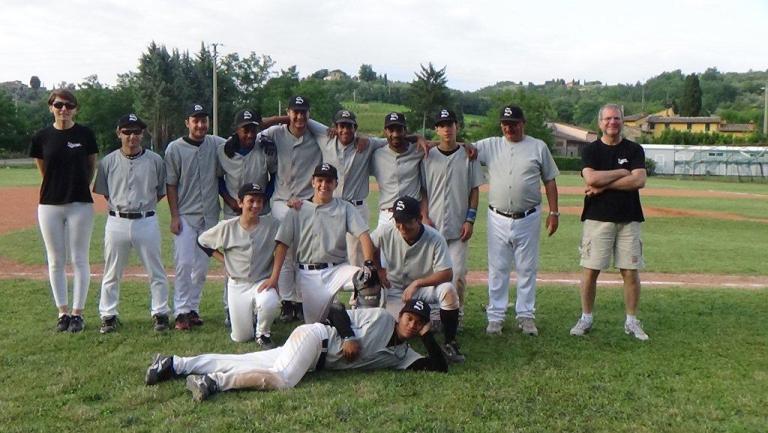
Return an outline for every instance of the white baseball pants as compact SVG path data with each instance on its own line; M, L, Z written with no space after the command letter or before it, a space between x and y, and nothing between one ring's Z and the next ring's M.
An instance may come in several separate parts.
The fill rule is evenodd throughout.
M274 288L268 288L258 293L257 288L264 280L253 283L245 281L239 281L228 277L228 300L231 325L231 339L236 342L247 342L262 335L270 336L272 324L279 314L280 304L279 296ZM253 323L254 314L257 314L257 325L255 333Z
M38 205L38 221L46 250L50 283L56 307L68 307L68 289L65 268L68 255L73 266L73 301L72 310L84 310L90 282L89 250L93 223L94 212L92 203L75 202L62 205Z
M114 316L119 314L118 309L120 289L120 281L129 258L131 248L135 249L149 275L151 299L151 315L169 313L168 300L168 282L161 258L161 238L159 226L156 216L137 219L127 219L109 215L105 227L104 255L105 259L104 273L101 288L101 294L99 309L101 317Z
M297 270L296 265L296 252L293 246L286 251L286 257L280 272L278 283L281 300L295 302L302 302L302 294L300 288L297 286L296 277ZM272 204L272 215L282 223L288 212L294 210L288 207L286 201L274 201Z
M536 211L524 218L514 219L500 215L489 209L487 234L489 277L489 303L486 311L488 321L504 321L509 299L509 284L511 268L513 262L517 277L516 318L526 317L535 318L536 279L537 275L539 251L539 239L541 228L541 210L538 206Z
M381 227L382 225L391 224L389 225L394 224L393 215L392 211L388 210L381 209L379 210L378 219L378 223L377 227Z
M307 270L299 269L297 281L302 293L304 318L306 324L318 322L326 318L334 298L340 290L350 291L354 290L353 281L354 275L360 268L346 264L342 264L319 270Z
M453 267L453 284L462 301L464 296L464 292L466 285L466 279L467 267L466 263L467 253L469 243L461 241L461 239L447 240L448 251Z
M221 391L246 388L249 382L248 373L274 373L282 380L279 388L285 389L295 387L304 375L315 368L322 352L322 341L328 338L328 331L325 325L316 323L298 326L291 334L283 346L270 350L237 355L219 354L208 354L191 357L173 357L174 372L181 375L196 374L208 374L214 379Z
M199 311L200 302L209 264L209 258L197 243L198 236L207 229L204 225L198 226L190 224L190 219L182 215L181 220L182 229L180 234L174 236L174 255L176 276L174 286L174 311L176 315L189 313L191 311Z
M460 306L456 292L452 282L448 282L433 286L421 287L415 294L414 299L418 299L430 304L434 304L439 305L439 309L448 310L457 310ZM386 310L397 319L403 306L402 295L404 288L398 288L392 287L387 290L387 295ZM449 293L453 293L453 303L448 298Z

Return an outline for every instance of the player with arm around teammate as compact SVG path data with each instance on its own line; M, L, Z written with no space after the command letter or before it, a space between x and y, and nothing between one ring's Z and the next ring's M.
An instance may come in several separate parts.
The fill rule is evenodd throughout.
M311 323L324 320L331 304L340 290L353 290L355 276L362 272L372 273L376 272L373 262L373 247L368 230L368 225L351 203L332 196L338 182L337 169L328 163L322 163L316 167L312 175L313 197L287 213L276 236L275 257L276 268L283 265L282 260L292 260L298 262L297 284L303 295L303 312L305 323ZM346 234L351 234L360 240L365 260L364 268L348 265L346 239ZM287 252L294 249L296 256L287 256Z
M104 157L98 164L98 171L93 189L95 193L103 195L108 204L108 215L105 227L104 253L105 261L99 307L101 319L100 333L104 334L115 331L118 324L118 311L120 284L124 269L127 264L131 247L135 249L149 275L151 298L151 313L155 331L164 331L169 327L168 282L161 258L161 238L156 213L156 205L166 194L166 174L163 159L155 153L142 147L141 140L147 125L136 114L128 114L119 118L116 132L122 146Z
M279 313L279 298L276 287L278 282L272 278L274 263L271 251L279 225L278 221L270 215L260 215L267 201L265 189L257 183L246 183L238 191L238 206L242 211L240 216L222 221L199 236L198 241L207 253L223 259L228 276L227 291L231 322L231 337L233 341L244 342L256 338L257 344L264 348L274 348L271 338L271 325ZM257 326L254 334L253 320L255 311L257 314Z
M414 299L405 303L396 318L381 308L362 309L347 311L337 303L330 312L327 324L319 323L301 325L293 331L284 345L272 350L236 355L211 354L187 357L156 355L145 376L145 384L151 385L187 374L186 385L191 392L194 400L201 401L218 392L240 389L249 389L267 391L294 388L307 372L322 370L375 369L388 369L448 372L448 365L429 327L430 306L421 300ZM429 355L425 358L409 347L409 341L419 336Z
M442 348L449 361L458 363L465 361L456 339L459 317L459 297L452 283L452 267L445 239L437 230L422 223L420 204L416 199L406 196L395 199L393 213L394 223L380 225L370 236L377 253L375 262L386 263L386 268L379 269L379 274L382 285L387 288L386 307L391 314L396 315L399 307L405 302L416 299L432 304L439 304L440 309L439 313L445 338Z

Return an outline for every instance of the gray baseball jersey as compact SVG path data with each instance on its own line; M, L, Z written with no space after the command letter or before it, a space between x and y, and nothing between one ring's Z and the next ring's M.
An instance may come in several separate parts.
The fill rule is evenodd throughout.
M559 171L546 144L540 140L526 135L521 142L514 143L503 137L492 137L478 141L475 145L478 151L478 160L484 165L488 167L490 184L489 203L493 207L506 212L523 212L541 204L541 181L545 182L554 179L559 175Z
M287 125L276 125L260 132L274 140L276 145L278 162L276 184L273 199L285 201L293 198L308 199L314 194L311 184L313 169L321 163L321 154L316 140L312 133L307 129L302 137L297 138L290 131Z
M378 148L386 145L386 141L380 140L370 140L369 144L363 152L358 152L354 141L346 146L339 141L338 137L332 138L328 137L325 125L310 119L309 125L310 129L315 136L320 147L323 161L336 167L339 173L338 185L334 192L334 196L350 201L366 200L369 194L369 185L370 167L373 153Z
M269 173L276 173L277 165L276 156L267 156L258 140L257 140L252 150L245 155L235 153L231 158L226 155L224 151L224 144L219 145L217 152L218 161L224 180L227 192L233 198L237 199L240 187L246 183L256 183L265 188L269 181ZM224 215L234 218L235 214L227 205L223 206Z
M158 198L166 195L166 173L163 159L157 154L149 150L143 150L141 155L134 158L128 158L118 149L107 155L99 161L97 174L95 180L93 191L99 194L109 197L108 204L109 209L116 212L146 212L155 210Z
M422 187L420 169L423 157L423 152L417 144L410 143L407 150L399 154L392 150L389 145L381 146L382 139L373 139L372 143L378 148L374 151L371 170L377 181L379 188L379 209L388 209L392 207L395 200L400 197L407 196L420 200Z
M289 247L294 247L297 252L297 259L299 263L342 263L347 261L346 233L357 237L368 230L368 225L352 204L341 199L333 198L328 204L319 205L307 200L303 202L299 211L289 210L279 229L275 239Z
M202 233L198 238L198 242L204 247L223 251L226 271L231 278L242 281L256 282L270 277L272 271L274 240L280 224L277 220L270 215L259 216L259 222L253 230L249 231L242 227L237 217L221 221L215 226Z
M205 227L210 227L217 223L220 210L218 194L218 177L217 148L226 140L217 136L207 135L199 147L187 143L183 137L171 142L165 150L165 160L167 176L166 184L178 186L178 206L179 214L189 217L196 217L203 221Z
M466 218L470 190L483 184L483 176L478 160L470 161L464 149L459 148L450 155L444 154L435 146L430 150L426 159L421 165L421 172L428 199L429 215L433 222L435 227L447 240L451 240L460 238L462 226Z
M446 241L438 231L431 227L424 225L424 231L421 236L413 245L409 245L398 231L394 224L386 224L378 227L371 235L372 242L379 250L382 261L387 263L387 277L395 290L402 290L415 280L452 267Z
M359 358L354 361L350 362L343 358L341 348L343 341L334 327L327 326L329 341L325 369L341 370L346 369L382 369L386 368L405 369L422 356L411 348L406 342L393 346L388 346L394 331L396 322L393 316L383 309L379 308L367 308L348 311L355 336L360 341L361 351Z

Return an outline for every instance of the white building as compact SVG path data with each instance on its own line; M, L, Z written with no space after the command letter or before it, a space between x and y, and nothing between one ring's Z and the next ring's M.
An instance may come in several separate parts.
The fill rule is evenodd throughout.
M656 174L673 175L710 175L756 177L768 177L768 147L748 146L722 146L647 144L642 144L647 158L652 159L656 164Z

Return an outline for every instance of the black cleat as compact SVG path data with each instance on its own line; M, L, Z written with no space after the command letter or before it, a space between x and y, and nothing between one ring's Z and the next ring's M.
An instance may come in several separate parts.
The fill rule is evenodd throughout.
M84 328L84 321L81 315L73 315L70 319L68 329L69 332L73 333L77 333L81 332Z
M145 385L155 385L160 382L169 380L176 376L173 367L173 357L164 355L158 353L155 356L151 364L148 368L145 377Z
M153 317L153 326L154 330L158 332L162 332L168 330L170 326L169 317L167 314L154 314Z
M118 321L116 316L107 316L102 318L100 330L100 334L105 334L113 332L117 329Z
M58 318L56 328L58 332L63 332L68 330L70 322L71 317L67 314L64 314L59 317Z

